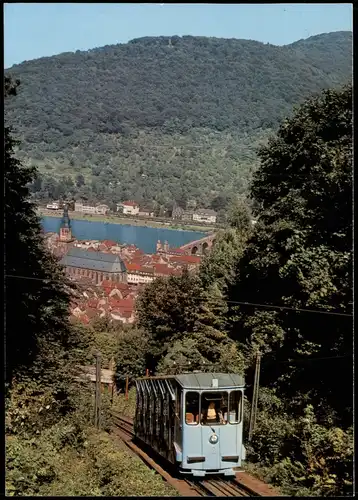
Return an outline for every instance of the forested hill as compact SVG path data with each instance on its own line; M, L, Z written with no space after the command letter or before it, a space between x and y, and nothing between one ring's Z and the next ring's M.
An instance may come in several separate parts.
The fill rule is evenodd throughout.
M249 40L225 39L185 36L139 38L127 43L43 58L16 65L6 71L22 81L17 98L7 106L6 115L23 141L21 155L36 161L42 170L54 175L83 173L88 187L94 177L96 188L87 189L87 197L93 194L108 198L108 180L117 181L116 196L156 199L164 204L177 195L181 196L179 184L186 183L185 193L202 203L223 191L245 191L251 170L255 164L254 145L299 103L322 88L336 87L350 80L352 68L352 32L337 32L317 36L281 47ZM106 186L102 186L101 174L106 178Z

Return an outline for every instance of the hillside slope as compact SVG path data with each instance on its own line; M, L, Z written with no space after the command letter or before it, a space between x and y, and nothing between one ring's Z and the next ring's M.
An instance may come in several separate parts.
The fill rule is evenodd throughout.
M175 198L192 198L202 205L208 204L219 192L246 191L250 173L255 166L255 147L280 120L291 112L292 107L323 88L339 86L352 78L352 35L349 31L325 34L282 47L248 40L222 39L186 36L182 37L145 37L123 44L94 49L86 52L67 53L22 63L6 71L22 81L20 94L6 110L6 118L13 123L22 141L20 155L39 164L42 170L53 176L84 173L86 185L80 188L80 194L109 201L129 197L169 203ZM77 192L70 184L66 189Z

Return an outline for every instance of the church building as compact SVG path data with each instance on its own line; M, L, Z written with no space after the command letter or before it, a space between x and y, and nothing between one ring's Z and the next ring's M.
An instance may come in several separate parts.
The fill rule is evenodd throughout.
M64 256L60 262L65 268L68 275L74 278L85 278L89 279L95 284L100 284L103 280L107 280L120 283L127 283L127 270L125 265L121 258L117 255L101 252L88 251L77 248L71 248L68 253Z
M120 283L127 283L127 269L122 259L117 255L109 253L88 251L73 247L74 238L72 237L71 224L68 212L68 207L65 206L60 228L59 241L60 245L66 247L63 251L63 256L59 263L65 267L66 274L75 279L86 278L90 280L95 284L100 284L103 280L107 280Z

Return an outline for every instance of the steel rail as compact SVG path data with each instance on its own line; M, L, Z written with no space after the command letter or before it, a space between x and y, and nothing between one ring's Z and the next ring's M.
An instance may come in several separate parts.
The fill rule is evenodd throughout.
M172 475L162 467L138 446L131 441L135 436L133 426L133 420L117 412L112 412L117 433L129 448L144 461L144 463L158 473L170 484L184 496L277 496L278 494L272 488L261 481L252 477L245 472L241 471L237 473L234 479L209 478L201 479L178 479Z

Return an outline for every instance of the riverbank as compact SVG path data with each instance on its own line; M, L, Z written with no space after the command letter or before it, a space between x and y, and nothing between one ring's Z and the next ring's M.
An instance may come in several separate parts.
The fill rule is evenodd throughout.
M208 232L212 232L218 228L211 226L191 225L169 222L158 221L150 219L140 219L129 217L119 217L115 215L91 215L72 211L74 212L69 212L70 218L74 220L86 220L96 222L101 222L124 225L139 226L170 229L177 230ZM57 217L61 217L61 212L57 211L47 210L42 208L38 208L36 213L40 216Z

